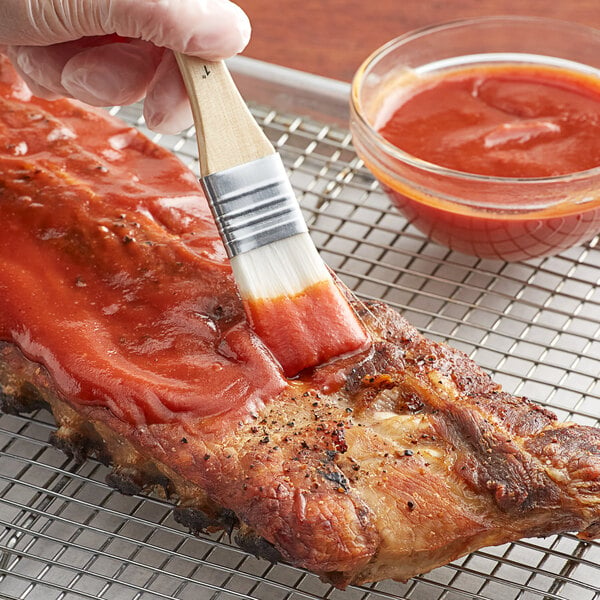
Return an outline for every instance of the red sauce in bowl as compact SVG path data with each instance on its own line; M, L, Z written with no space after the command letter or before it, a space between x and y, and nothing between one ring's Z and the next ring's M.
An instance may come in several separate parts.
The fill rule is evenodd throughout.
M379 130L382 136L399 148L418 158L453 170L496 177L528 178L557 176L586 170L600 166L600 79L575 74L570 71L531 66L507 66L500 67L465 68L443 76L428 78L408 92L387 122Z
M375 126L381 136L407 157L406 161L392 151L382 159L384 152L361 152L360 139L357 146L365 162L409 220L433 239L454 249L484 257L518 260L555 253L590 239L600 231L600 136L600 78L585 73L536 64L473 65L415 78L410 83L400 82L383 102Z

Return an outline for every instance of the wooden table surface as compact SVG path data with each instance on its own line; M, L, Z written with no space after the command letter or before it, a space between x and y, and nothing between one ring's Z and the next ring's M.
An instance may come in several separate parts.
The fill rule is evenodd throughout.
M600 0L595 0L237 0L250 17L253 28L252 40L243 55L344 81L350 81L355 70L366 57L379 46L393 38L414 29L452 20L477 16L514 15L544 16L586 24L600 29Z

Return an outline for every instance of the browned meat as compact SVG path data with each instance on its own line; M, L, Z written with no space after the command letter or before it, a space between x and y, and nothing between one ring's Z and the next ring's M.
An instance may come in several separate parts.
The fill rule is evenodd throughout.
M50 103L28 98L5 64L0 72L0 218L6 230L0 245L0 400L5 411L27 411L47 404L58 422L54 443L81 459L90 455L113 465L110 483L127 494L147 489L163 490L174 499L178 520L197 532L218 527L236 530L239 544L271 560L284 560L310 570L338 586L387 578L408 579L483 546L573 530L586 540L600 536L600 432L594 428L558 423L553 414L523 399L507 395L463 353L425 339L398 314L380 303L357 307L374 340L371 352L344 358L293 381L286 381L250 329L196 184L176 160L118 122L65 101ZM91 119L96 130L91 143L77 138ZM111 138L112 154L100 143Z

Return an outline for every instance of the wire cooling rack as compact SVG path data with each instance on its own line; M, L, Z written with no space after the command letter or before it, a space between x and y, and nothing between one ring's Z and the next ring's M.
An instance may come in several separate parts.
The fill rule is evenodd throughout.
M348 86L242 59L231 64L247 98L259 98L252 111L282 155L316 242L327 262L361 298L382 299L400 311L428 337L448 342L466 352L510 392L531 397L556 411L560 418L598 426L600 415L600 383L597 376L600 363L600 254L596 240L555 257L514 264L482 260L454 253L428 241L397 214L354 152L346 125ZM237 600L600 600L600 546L568 535L528 540L483 550L403 584L387 581L342 592L324 584L311 574L285 565L273 565L242 552L223 534L196 538L186 533L172 518L170 505L156 498L122 496L105 485L106 468L92 460L78 467L47 443L54 421L44 410L29 417L0 416L0 598L36 600ZM144 129L138 106L112 111L138 127L197 171L193 131L180 136L156 136Z

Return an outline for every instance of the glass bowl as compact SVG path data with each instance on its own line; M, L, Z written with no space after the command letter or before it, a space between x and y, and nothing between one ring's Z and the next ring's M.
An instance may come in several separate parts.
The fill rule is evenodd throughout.
M570 71L596 87L600 103L600 32L588 27L550 19L506 16L457 21L427 28L398 37L374 52L357 71L352 84L350 125L356 151L406 218L431 239L455 250L480 257L514 261L555 254L575 245L589 241L600 232L600 166L576 172L544 177L508 177L476 174L445 167L419 158L404 151L383 137L380 132L382 121L389 118L390 109L402 94L409 93L417 78L443 76L445 72L472 66L516 64Z

